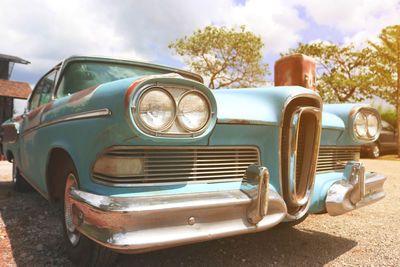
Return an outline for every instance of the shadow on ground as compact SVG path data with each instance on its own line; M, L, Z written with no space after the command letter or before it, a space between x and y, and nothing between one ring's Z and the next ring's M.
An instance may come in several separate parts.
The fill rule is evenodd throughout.
M310 231L301 231L295 228L282 226L278 226L270 230L258 233L238 236L196 244L143 254L137 255L121 255L119 260L120 266L132 266L132 262L140 266L180 266L269 266L273 265L286 266L321 266L331 261L354 247L357 243L351 240L334 236L320 232Z
M0 262L4 262L0 266L31 266L73 266L66 256L63 239L61 221L61 213L59 207L51 204L35 191L24 193L13 192L10 181L0 181Z
M299 230L294 227L279 226L260 233L243 235L179 247L137 255L120 255L117 266L269 266L276 265L283 266L322 266L353 248L357 243L351 240L334 236L321 232ZM17 193L12 191L10 182L0 181L0 212L11 246L4 248L5 240L0 240L2 247L3 259L7 258L7 250L18 266L34 265L59 266L72 266L66 256L63 239L59 207L51 205L36 192L24 193Z

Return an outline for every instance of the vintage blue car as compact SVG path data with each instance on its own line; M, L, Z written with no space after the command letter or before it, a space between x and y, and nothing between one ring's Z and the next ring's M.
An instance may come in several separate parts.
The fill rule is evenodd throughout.
M86 265L111 262L113 253L138 253L229 236L266 230L282 222L299 223L310 213L327 212L331 215L339 215L383 198L384 175L368 172L359 161L360 145L375 141L380 133L380 117L376 110L365 106L352 104L324 105L316 92L299 86L279 86L267 88L212 90L203 85L202 77L193 73L169 67L131 61L92 57L70 57L57 65L41 78L30 96L26 112L2 124L4 154L13 165L13 181L16 190L23 191L31 186L51 202L63 202L64 227L69 253L73 261Z

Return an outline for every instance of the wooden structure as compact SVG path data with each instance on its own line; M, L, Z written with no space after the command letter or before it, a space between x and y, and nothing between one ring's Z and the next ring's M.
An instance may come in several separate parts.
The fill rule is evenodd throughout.
M15 63L24 64L29 64L30 62L18 57L2 54L0 54L0 124L7 120L13 116L14 106L14 99L27 99L29 96L32 90L29 84L24 82L12 81L9 80ZM3 160L2 150L2 146L1 142L2 140L1 127L0 129L0 160Z
M12 117L14 108L13 99L27 99L29 96L32 90L29 84L24 82L12 81L9 80L15 63L25 64L29 64L30 62L18 57L8 55L0 54L0 124L6 120Z

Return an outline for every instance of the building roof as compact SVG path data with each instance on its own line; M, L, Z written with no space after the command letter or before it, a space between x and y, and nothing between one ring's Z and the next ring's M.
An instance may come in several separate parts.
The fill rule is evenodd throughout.
M7 61L17 63L26 64L30 64L30 62L19 57L3 54L0 54L0 60L3 61Z
M27 99L32 91L32 90L29 84L24 82L12 81L8 80L0 79L0 96L6 96L14 98Z

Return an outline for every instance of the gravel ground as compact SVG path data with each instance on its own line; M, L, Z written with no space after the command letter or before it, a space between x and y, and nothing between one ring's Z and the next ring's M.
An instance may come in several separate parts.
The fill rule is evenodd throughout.
M400 161L380 160L363 160L368 170L372 170L383 173L389 177L385 185L386 198L370 206L336 217L332 217L326 214L309 216L303 223L292 228L283 226L279 226L267 231L168 249L139 255L120 255L117 266L186 266L400 266L400 167ZM51 205L36 192L26 193L16 193L11 190L11 165L5 162L0 162L0 266L72 266L65 253L60 220L61 215L57 206Z

